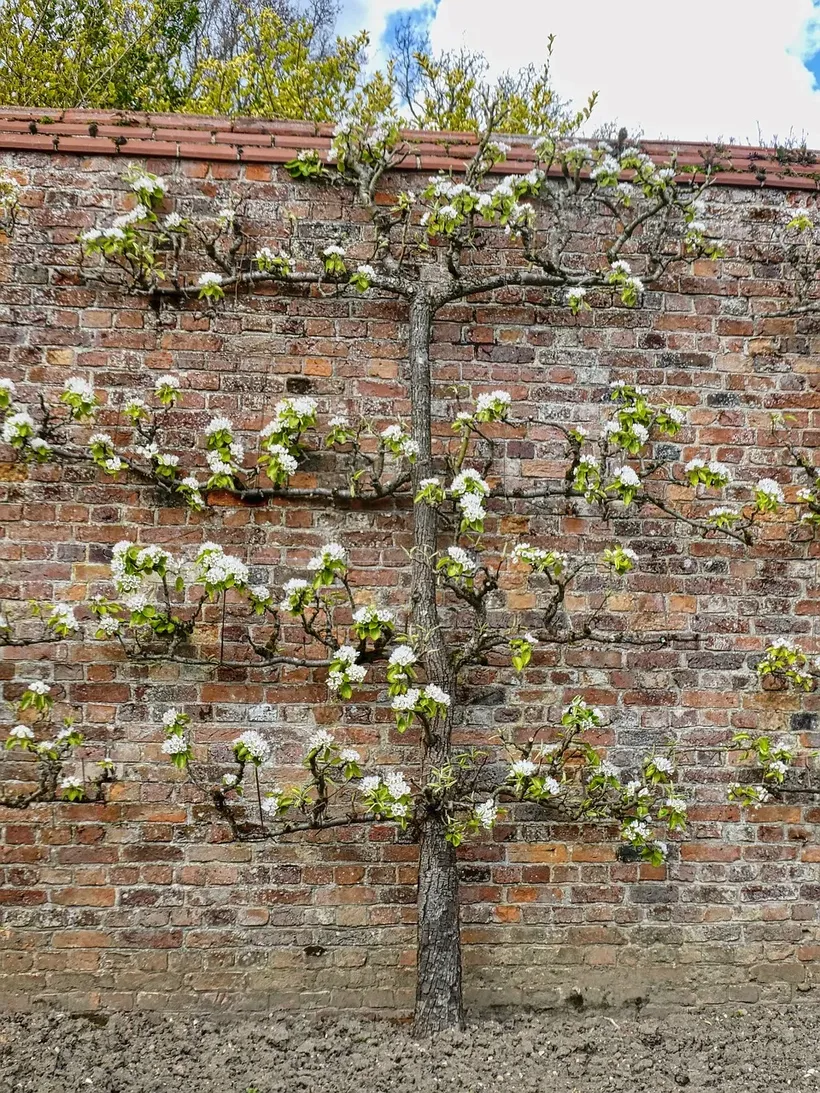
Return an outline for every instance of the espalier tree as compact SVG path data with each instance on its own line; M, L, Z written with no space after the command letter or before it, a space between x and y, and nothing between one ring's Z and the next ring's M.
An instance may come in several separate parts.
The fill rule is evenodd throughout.
M616 826L632 857L660 864L668 851L662 835L684 831L687 807L670 749L643 757L628 771L617 770L599 745L606 716L578 694L550 724L506 730L480 750L453 744L453 728L465 718L466 686L487 665L510 687L549 651L571 646L688 646L692 632L644 632L608 605L642 559L617 539L625 517L654 510L690 538L723 536L750 550L759 527L793 504L809 530L820 520L820 488L808 460L806 488L788 503L779 482L735 483L709 452L681 467L668 443L686 424L683 410L626 382L613 384L609 409L591 435L579 424L534 419L503 390L457 391L448 424L433 418L431 323L450 304L511 286L540 291L544 303L577 314L594 306L634 308L670 264L719 253L706 225L708 177L681 179L674 160L662 167L628 143L577 141L573 133L588 117L555 114L534 146L538 163L528 174L496 179L508 148L485 126L462 176L439 175L385 203L386 172L401 165L405 148L395 114L371 115L362 107L337 127L327 159L314 150L300 153L287 168L305 186L348 188L367 217L357 260L331 238L309 253L297 237L280 246L284 212L271 223L248 222L236 191L203 216L136 164L127 176L134 201L117 219L85 232L80 239L84 272L150 296L158 307L240 308L246 295L280 286L398 298L407 309L406 389L411 420L386 422L325 415L312 397L284 398L252 444L223 415L212 418L201 445L169 451L165 423L172 407L177 429L186 403L180 378L166 374L122 403L111 433L94 427L100 399L85 377L71 377L57 400L21 409L10 381L0 387L4 440L27 462L91 463L112 479L154 486L158 503L207 513L212 498L259 505L273 498L328 506L409 505L413 536L407 602L388 607L352 573L346 543L328 542L278 590L252 579L248 563L209 541L187 557L127 540L115 546L107 591L91 599L85 634L138 661L263 668L285 682L292 667L326 681L329 704L370 701L391 707L396 731L419 743L416 758L405 770L381 770L326 728L308 740L301 782L277 784L269 740L252 730L236 738L230 771L201 760L189 715L173 707L163 715L164 752L202 788L238 839L274 839L333 827L390 822L419 841L416 1030L423 1034L463 1023L456 849L463 840L491 831L499 816L523 802L550 817ZM38 800L102 795L106 766L90 781L57 782L77 736L43 741L35 723L52 715L43 687L27 688L8 745L25 751L44 774ZM607 520L612 539L600 557L570 556L560 539L505 541L497 521L507 511L540 511ZM751 807L784 781L796 744L741 735L732 742L749 760L729 795ZM511 473L504 442L530 435L537 448L558 444L564 452L562 473L534 483ZM803 653L786 641L774 641L758 666L758 674L811 690L817 674ZM211 621L230 601L232 629L246 619L247 651L227 661ZM63 604L39 605L40 622L56 640L77 640L79 623ZM505 590L527 579L532 607L508 610ZM318 485L290 485L304 465L326 468ZM674 506L669 485L690 487L689 499ZM728 488L732 504L716 503Z

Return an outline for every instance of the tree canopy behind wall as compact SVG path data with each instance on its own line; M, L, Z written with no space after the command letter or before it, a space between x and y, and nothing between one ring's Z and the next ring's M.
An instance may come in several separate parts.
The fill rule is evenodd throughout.
M460 130L477 127L524 133L543 132L559 106L551 86L549 69L550 41L545 65L491 79L485 57L466 50L435 55L426 39L401 25L385 69L369 72L366 67L369 38L365 30L343 38L335 35L338 6L334 0L309 0L295 4L282 0L58 0L3 0L0 4L0 105L58 110L78 107L153 112L178 112L334 122L345 116L361 95L380 109L399 104L408 122L421 128Z

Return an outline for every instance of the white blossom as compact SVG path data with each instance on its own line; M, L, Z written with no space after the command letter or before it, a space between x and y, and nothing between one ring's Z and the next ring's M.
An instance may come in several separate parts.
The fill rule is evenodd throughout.
M188 742L183 734L173 734L164 741L161 748L162 752L169 755L184 753L188 750Z
M448 547L447 553L451 560L461 566L465 574L473 573L477 567L477 563L467 551L457 546Z
M147 175L138 175L131 181L131 189L136 192L144 191L166 193L166 183L161 177L151 177Z
M249 578L249 570L247 565L234 555L226 554L218 544L206 543L200 550L197 556L197 562L200 568L198 579L210 585L218 585L232 579L235 585L242 587L247 585Z
M671 810L678 812L686 812L688 807L688 803L684 798L678 797L669 797L664 801L664 805Z
M81 777L75 775L73 776L65 776L60 782L60 788L64 790L69 789L79 789L83 788L83 781Z
M411 790L402 772L392 772L387 774L384 780L391 797L395 800L410 794Z
M223 415L219 415L212 418L205 428L204 432L207 437L219 432L225 431L231 434L233 430L233 425L230 419Z
M417 688L410 688L406 693L395 696L392 701L391 707L393 711L400 712L412 710L416 707L420 696L420 690Z
M476 402L476 408L477 412L487 411L495 405L499 403L508 408L512 401L509 393L502 390L498 390L493 392L479 395Z
M343 763L359 763L360 759L360 755L357 750L350 748L344 748L339 751L339 757Z
M429 698L439 705L449 707L451 703L451 699L449 695L437 685L433 684L428 684L424 689L425 696Z
M95 397L94 388L86 381L79 377L71 377L64 383L64 392L80 396L85 401L92 402Z
M14 739L23 740L34 740L34 733L29 726L22 724L18 724L9 731L9 737Z
M620 484L625 487L636 487L640 486L640 479L637 473L632 467L626 465L615 470L615 477Z
M596 179L603 175L618 175L621 169L619 161L614 158L610 155L605 155L598 164L590 170L590 179Z
M138 203L135 207L126 213L118 216L112 221L112 226L116 228L123 228L143 222L150 217L151 213L150 209L143 203Z
M318 729L309 738L307 744L307 749L308 753L322 751L331 747L335 744L335 739L331 732L325 729Z
M124 598L124 604L132 613L142 612L149 604L149 597L144 593L138 592Z
M310 587L309 582L302 578L291 578L284 584L283 588L284 596L279 605L280 609L286 611L291 610L291 601L294 594Z
M474 811L477 820L480 826L486 829L491 829L497 820L498 808L497 804L493 798L488 798L484 803L476 806Z
M58 603L53 606L51 615L49 619L49 624L62 626L73 632L79 630L79 624L75 616L72 608L68 605Z
M394 620L394 615L390 610L372 605L367 605L356 610L353 614L353 621L357 623L366 623L371 621L375 621L385 624L392 624Z
M247 730L240 735L234 742L234 746L238 745L242 745L245 749L258 763L263 764L269 760L271 753L271 745L261 734L254 730Z
M524 777L529 777L535 774L537 770L537 765L529 759L522 758L514 761L510 766L510 771L513 776Z
M674 773L674 765L672 761L666 757L660 756L655 756L647 760L647 762L651 762L655 769L661 772L669 774Z
M396 647L391 653L389 660L389 665L397 665L406 667L416 663L417 658L412 646L403 644Z
M312 417L317 409L317 401L308 395L294 398L288 398L278 401L274 408L274 421L265 427L262 431L262 437L268 436L272 432L281 430L289 416L293 414L299 417Z
M770 478L764 478L757 481L756 490L761 493L780 503L784 503L784 495L782 487L779 483Z
M14 440L23 432L29 430L34 429L35 425L34 421L28 413L22 411L9 415L3 423L2 434L3 442L10 443Z
M622 837L628 841L638 842L648 840L651 836L652 832L649 824L637 820L626 823L622 829Z
M347 550L343 545L336 542L332 542L323 546L318 554L309 560L307 564L307 568L312 571L319 570L333 563L347 563Z
M42 681L35 680L27 684L26 689L31 692L38 695L45 695L49 694L51 689L50 686Z
M468 493L462 496L459 500L459 506L465 518L471 522L480 522L486 515L486 511L482 504L481 498L476 494Z
M457 498L468 492L475 493L485 497L490 491L489 485L484 481L479 472L471 468L467 468L454 478L450 488L451 493Z
M296 473L298 466L298 461L282 444L272 444L267 447L267 453L273 456L286 475L291 476Z
M327 686L329 690L335 693L345 684L346 680L345 674L339 670L332 670L328 672L327 681Z
M211 271L206 271L200 275L197 282L200 286L221 285L223 279L221 274Z
M360 784L361 793L367 794L375 792L381 786L381 778L377 775L369 775L362 778Z
M261 807L263 812L270 815L275 815L278 811L281 792L279 789L271 792L261 799Z
M179 378L173 375L165 374L158 377L155 382L154 388L155 392L162 388L167 388L178 392L181 388L181 384Z
M234 468L233 463L224 461L220 456L219 451L214 450L206 452L206 461L210 470L213 475L232 475Z

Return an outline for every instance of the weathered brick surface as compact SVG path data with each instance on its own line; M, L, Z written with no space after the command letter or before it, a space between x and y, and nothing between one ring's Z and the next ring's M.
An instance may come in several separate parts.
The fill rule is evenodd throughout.
M812 650L820 643L815 546L790 544L788 526L772 522L751 554L728 542L688 542L666 520L647 512L620 522L619 538L639 550L643 563L611 610L635 612L635 627L689 627L701 637L698 648L687 650L578 649L539 657L525 684L500 701L489 669L471 680L489 691L489 701L469 708L457 740L483 744L499 725L518 725L523 735L578 691L606 709L611 721L599 740L619 763L677 738L687 786L696 798L690 831L663 870L617 861L609 831L516 816L461 854L467 995L473 1004L552 1004L579 992L590 1001L706 1002L784 1000L814 988L820 964L818 810L799 798L744 816L725 803L726 743L733 730L782 726L793 715L807 745L817 745L817 700L759 691L748 663L772 635L793 634ZM322 683L304 672L238 671L124 663L104 644L5 650L0 669L6 699L34 676L55 681L60 698L83 716L90 760L110 751L124 776L107 807L59 805L0 812L0 1000L18 1009L46 1002L65 1009L312 1006L407 1009L413 994L415 847L384 825L315 835L272 845L233 844L200 798L159 755L158 718L172 701L192 713L199 752L223 763L236 732L251 726L269 735L286 778L310 730L335 718ZM6 133L3 160L25 182L24 213L14 241L0 252L1 369L31 397L79 372L108 398L100 423L117 428L116 400L168 370L184 377L185 403L171 418L172 447L188 452L212 412L225 412L252 434L282 394L311 392L324 413L365 413L382 425L407 412L404 306L391 300L270 291L205 318L193 307L156 313L144 299L85 280L77 273L75 235L123 206L122 158L13 148ZM808 324L762 319L778 296L779 267L760 264L752 245L767 241L771 212L797 199L792 191L719 186L711 197L727 244L727 260L678 272L636 312L598 307L575 320L535 292L507 291L449 308L437 320L434 350L437 412L444 418L450 386L509 388L522 412L594 426L610 379L626 378L666 392L691 413L678 444L684 459L710 452L747 482L777 471L780 455L768 418L773 410L794 414L793 439L814 448L820 427L815 337ZM207 519L160 505L147 487L114 483L82 469L1 467L3 598L81 601L104 582L110 546L124 536L181 550L212 537L259 567L259 577L278 585L333 533L349 544L357 579L396 607L404 601L409 533L406 507L332 509L278 501L260 509L219 504ZM283 207L297 216L301 240L345 240L367 258L360 218L339 195L294 185L272 164L184 158L184 143L148 163L180 195L244 192L269 241L285 236ZM613 533L597 521L519 506L495 516L488 540L526 535L570 549L601 549ZM339 732L379 763L407 767L414 741L397 737L377 684L346 712ZM555 473L561 462L550 436L507 441L506 469L524 480ZM509 586L510 609L530 607L525 587ZM226 647L235 653L243 631L229 616ZM302 485L327 471L318 460L298 475ZM0 771L15 773L20 761L4 755Z

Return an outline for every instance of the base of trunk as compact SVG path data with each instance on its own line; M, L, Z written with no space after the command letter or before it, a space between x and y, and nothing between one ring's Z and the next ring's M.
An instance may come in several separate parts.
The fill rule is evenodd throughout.
M420 851L418 897L418 971L415 1014L413 1030L415 1036L425 1036L450 1028L464 1028L459 913L459 888L455 850L446 840L444 826L432 816L423 829Z

